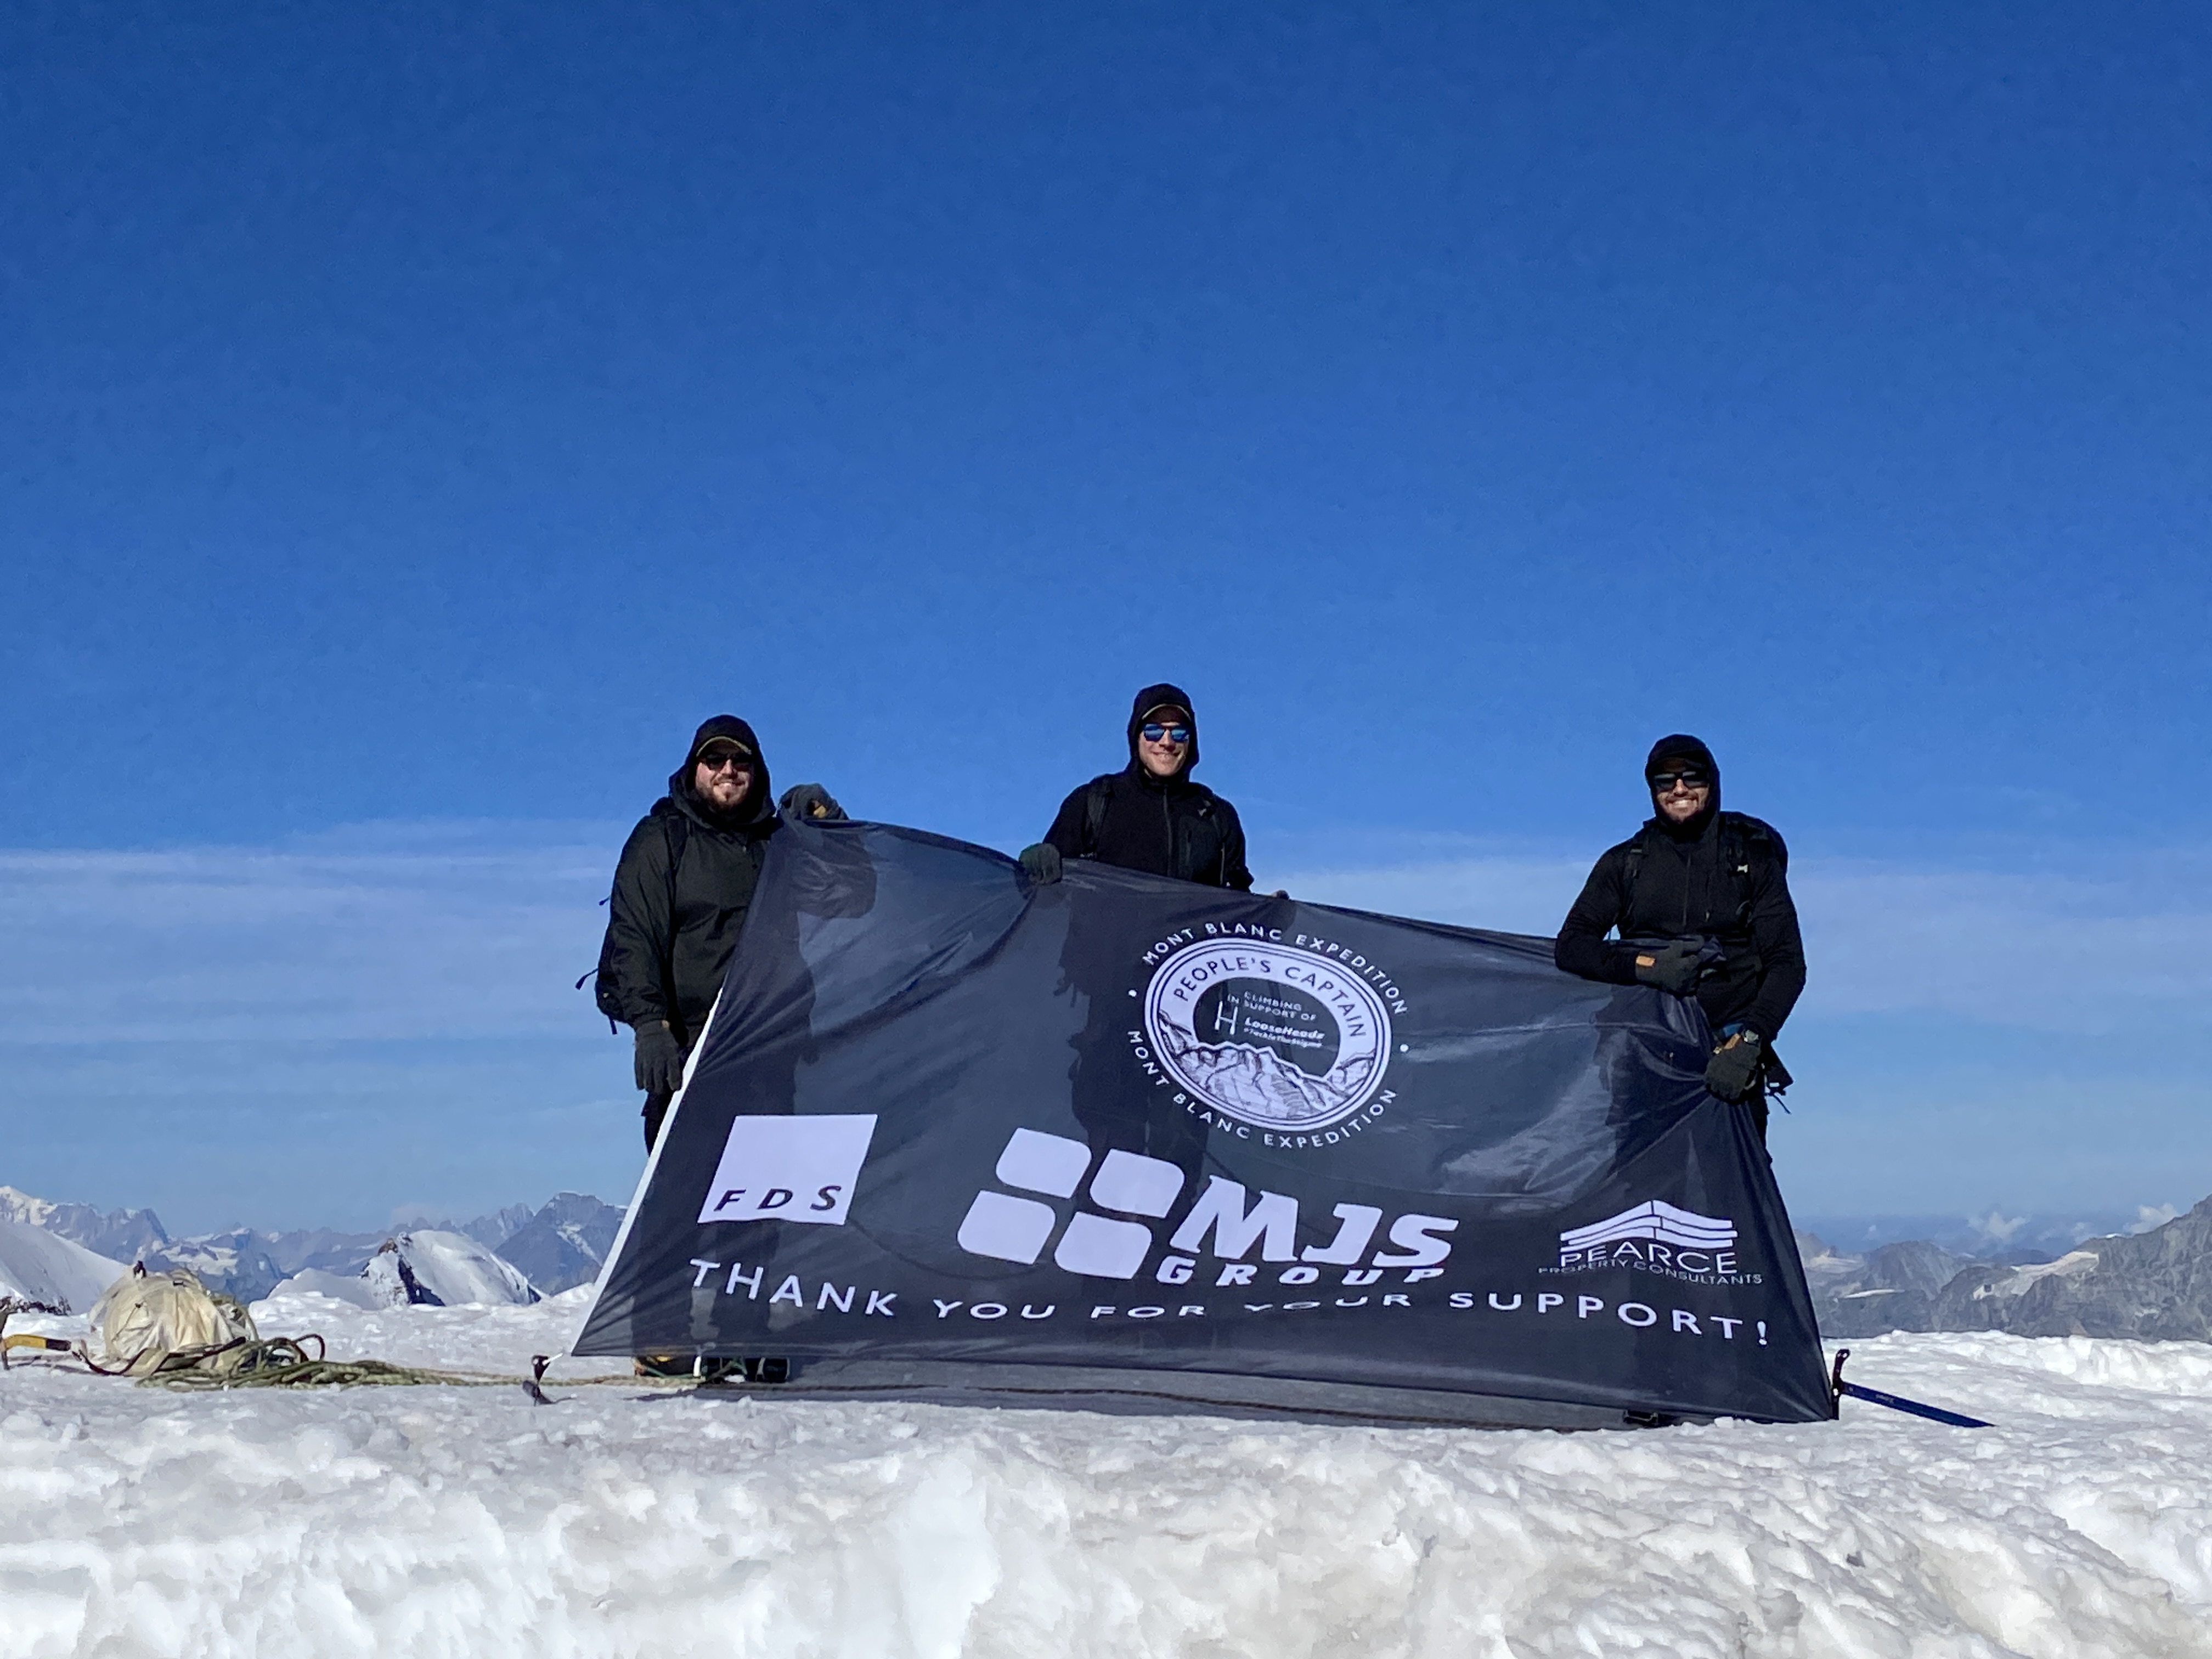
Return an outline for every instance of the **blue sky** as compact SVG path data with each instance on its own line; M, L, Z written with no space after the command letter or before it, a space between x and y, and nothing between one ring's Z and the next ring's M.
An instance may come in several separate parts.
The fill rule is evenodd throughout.
M1318 897L1548 932L1589 860L1641 815L1637 765L1656 732L1694 729L1721 752L1730 801L1785 830L1814 946L1811 987L1784 1045L1802 1081L1775 1141L1786 1193L1805 1213L2187 1205L2212 1189L2203 926L2212 894L2206 719L2212 40L2198 10L1962 6L1856 9L1112 7L225 9L221 16L46 5L0 22L0 704L10 715L0 757L0 1180L52 1197L155 1205L173 1225L354 1220L629 1187L636 1166L627 1054L568 986L591 963L611 853L708 712L746 713L782 780L821 777L857 812L1018 848L1074 782L1114 763L1130 690L1175 677L1200 701L1210 781L1243 809L1261 878Z

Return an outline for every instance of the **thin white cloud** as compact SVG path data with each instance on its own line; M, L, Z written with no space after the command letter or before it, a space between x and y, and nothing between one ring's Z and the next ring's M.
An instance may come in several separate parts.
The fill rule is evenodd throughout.
M2050 872L1901 867L1829 860L1793 860L1791 883L1806 937L1810 975L1802 1010L1809 1015L1937 1014L2037 1029L2083 1033L2144 1023L2212 1024L2212 896L2193 859L2136 859L2093 878ZM1553 933L1587 875L1588 861L1515 854L1478 854L1382 866L1310 869L1291 876L1286 885L1300 897L1504 931Z
M507 836L400 830L301 848L0 854L0 933L10 944L0 967L0 1041L19 1042L272 1039L403 1039L574 1033L589 1005L572 983L595 963L617 835L549 842L526 826Z
M405 1039L573 1035L590 1023L588 996L571 988L595 963L618 827L526 825L377 826L295 846L139 852L0 852L0 1041L16 1042L277 1039ZM1812 968L1802 1016L1937 1015L2068 1033L2212 1021L2212 888L2191 859L2173 857L2083 877L2039 871L1942 870L1801 858L1792 869ZM1478 851L1361 867L1310 868L1285 878L1298 897L1511 932L1550 933L1589 867L1582 857Z
M1996 1023L2072 1031L2100 1030L2148 1020L2203 1024L2212 1001L2212 959L2203 943L2212 932L2212 903L2154 872L2130 880L2034 873L1900 871L1865 865L1820 864L1793 879L1817 974L1808 1004L1827 1014L1938 1011Z

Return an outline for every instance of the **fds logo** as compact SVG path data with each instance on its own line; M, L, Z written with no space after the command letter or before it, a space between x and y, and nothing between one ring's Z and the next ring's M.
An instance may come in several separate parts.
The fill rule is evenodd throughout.
M1021 1127L1012 1133L994 1168L999 1182L1031 1197L985 1188L975 1196L957 1231L958 1243L970 1254L1030 1266L1051 1245L1053 1263L1066 1271L1089 1277L1127 1279L1141 1272L1157 1242L1152 1222L1168 1218L1186 1190L1185 1172L1172 1163L1118 1149L1109 1150L1093 1170L1093 1150L1084 1142ZM1446 1235L1460 1224L1453 1218L1407 1212L1392 1221L1386 1237L1397 1249L1368 1253L1385 1213L1376 1206L1335 1204L1336 1234L1328 1242L1298 1248L1299 1204L1296 1197L1262 1189L1253 1200L1243 1184L1212 1176L1175 1231L1153 1276L1164 1284L1189 1283L1204 1255L1224 1262L1216 1285L1250 1285L1263 1263L1288 1263L1276 1276L1284 1284L1315 1283L1324 1267L1346 1267L1345 1284L1374 1284L1384 1269L1407 1269L1408 1279L1435 1277L1451 1250ZM1061 1211L1042 1198L1073 1199L1080 1188L1085 1199L1061 1229ZM1244 1261L1258 1245L1260 1264Z

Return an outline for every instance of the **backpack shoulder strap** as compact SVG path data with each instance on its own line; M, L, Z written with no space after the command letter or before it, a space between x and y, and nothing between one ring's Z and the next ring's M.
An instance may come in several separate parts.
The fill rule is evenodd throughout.
M675 955L678 929L678 884L679 866L689 839L689 823L681 810L672 810L664 817L663 823L667 851L667 939L660 966L671 1028L681 1041L685 1040L676 996Z
M1109 774L1096 778L1086 787L1085 809L1085 844L1087 854L1095 852L1100 843L1111 798L1111 790L1114 775Z
M674 811L663 815L663 829L667 853L667 882L671 933L674 933L677 897L678 871L689 839L688 823L681 811Z
M1645 854L1646 830L1640 830L1625 844L1621 880L1624 911L1629 907L1641 871Z
M1723 812L1720 818L1721 849L1723 866L1735 884L1738 895L1737 925L1748 926L1754 890L1761 866L1770 866L1786 873L1787 849L1778 832L1762 821L1744 814Z

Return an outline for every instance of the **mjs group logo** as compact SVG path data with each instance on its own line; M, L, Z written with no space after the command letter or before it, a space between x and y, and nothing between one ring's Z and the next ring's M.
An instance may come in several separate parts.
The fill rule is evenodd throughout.
M1284 930L1209 924L1201 931L1181 930L1145 953L1151 975L1142 992L1142 1028L1128 1033L1134 1056L1158 1086L1175 1088L1176 1103L1211 1125L1249 1139L1255 1130L1269 1146L1333 1146L1382 1114L1395 1096L1382 1085L1393 1052L1392 1017L1407 1006L1391 976L1364 956L1332 940Z

